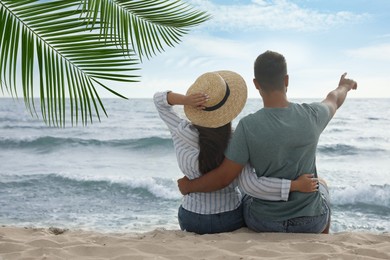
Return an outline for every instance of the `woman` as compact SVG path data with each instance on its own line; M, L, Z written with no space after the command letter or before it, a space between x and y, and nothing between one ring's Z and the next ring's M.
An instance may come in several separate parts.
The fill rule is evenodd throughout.
M192 84L185 95L174 93L169 91L159 92L154 95L154 102L161 118L167 125L171 133L179 166L182 172L190 179L197 178L218 166L224 160L224 153L232 133L231 121L240 113L245 104L247 96L247 89L244 79L237 73L230 71L218 71L203 74ZM200 234L226 232L235 230L244 226L241 203L241 195L237 187L237 180L224 189L208 193L192 193L184 196L178 214L178 218L181 229ZM265 200L287 200L291 184L299 182L282 179L272 178L258 178L252 172L251 167L247 166L242 173L251 175L251 189L257 189L257 193L263 192ZM173 105L184 105L184 112L189 120L180 117L173 109Z

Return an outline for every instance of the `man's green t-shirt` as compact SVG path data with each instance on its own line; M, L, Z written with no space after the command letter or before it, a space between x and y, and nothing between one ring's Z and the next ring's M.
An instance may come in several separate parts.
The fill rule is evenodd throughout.
M317 178L316 163L316 149L320 135L332 117L327 106L321 103L302 104L290 103L287 108L264 108L241 119L234 133L225 155L229 159L244 166L248 161L256 171L257 176L262 176L282 178L293 180L306 173L314 173ZM265 219L279 221L302 216L314 216L322 214L322 198L319 192L309 193L291 192L288 202L280 201L268 201L255 198L253 202L251 210Z

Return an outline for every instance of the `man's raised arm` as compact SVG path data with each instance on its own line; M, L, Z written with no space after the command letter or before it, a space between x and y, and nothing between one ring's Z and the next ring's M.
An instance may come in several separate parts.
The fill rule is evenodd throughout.
M352 89L355 90L357 89L357 84L354 80L346 78L347 73L344 73L341 77L337 88L329 93L325 99L321 102L323 103L329 107L331 115L333 116L336 112L339 107L343 104L348 92Z

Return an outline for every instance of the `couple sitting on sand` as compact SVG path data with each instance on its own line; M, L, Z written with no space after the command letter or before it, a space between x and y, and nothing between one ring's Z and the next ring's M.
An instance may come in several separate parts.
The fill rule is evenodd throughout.
M289 80L285 58L279 53L268 51L257 57L254 66L254 84L263 99L264 108L241 119L232 135L231 121L243 110L247 96L247 89L244 79L236 73L229 71L221 71L206 73L200 76L188 90L186 96L168 91L155 93L154 101L160 116L167 125L171 133L179 166L185 177L178 180L179 188L184 197L178 213L179 222L181 229L200 234L226 232L235 230L245 226L258 232L328 233L330 222L329 192L325 183L318 179L315 160L317 143L320 135L337 110L343 103L349 91L357 87L356 82L342 75L338 87L329 93L323 101L309 104L300 104L289 102L286 94ZM173 110L173 105L184 105L184 112L190 121L180 118Z

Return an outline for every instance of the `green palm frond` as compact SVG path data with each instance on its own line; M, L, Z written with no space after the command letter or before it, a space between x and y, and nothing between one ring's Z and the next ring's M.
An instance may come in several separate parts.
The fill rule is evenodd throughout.
M70 117L71 125L80 121L84 124L92 122L95 117L99 119L102 112L108 116L96 88L103 88L120 97L126 98L105 85L107 81L133 82L138 80L137 70L142 54L148 57L153 53L163 50L164 44L171 46L180 41L180 37L187 32L189 27L196 25L209 18L202 12L194 11L187 5L177 1L159 0L106 1L102 0L89 1L85 0L54 0L50 1L34 0L0 0L0 90L17 97L19 87L23 90L24 102L33 115L38 115L36 107L40 110L44 121L50 125L64 126ZM34 98L39 93L40 105L34 104Z
M179 0L83 0L84 6L88 10L86 17L93 27L99 17L104 23L110 25L103 28L102 34L107 40L111 37L118 37L124 49L131 44L132 48L136 51L140 58L144 56L148 58L164 50L164 45L172 47L181 41L181 37L187 33L190 28L206 21L211 17L204 12L195 10L189 5Z
M100 86L119 96L124 97L104 85L103 80L110 80L128 82L134 82L137 76L132 74L136 70L134 66L139 63L136 57L124 57L122 50L118 49L115 37L111 37L110 41L102 41L99 33L88 31L86 22L80 18L81 12L79 8L80 0L64 0L51 2L31 1L1 1L0 12L0 43L0 80L8 92L17 95L17 74L20 73L24 99L28 108L35 114L34 91L35 80L33 75L39 75L39 94L41 99L40 108L43 119L49 124L64 126L66 119L66 97L70 97L70 110L72 123L80 120L85 124L95 116L100 120L100 111L106 112L95 87Z

